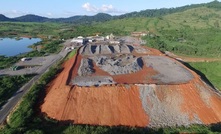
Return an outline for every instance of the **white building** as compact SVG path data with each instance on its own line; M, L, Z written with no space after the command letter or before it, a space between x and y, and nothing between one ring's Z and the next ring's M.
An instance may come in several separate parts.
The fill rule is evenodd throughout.
M104 41L105 39L105 37L101 36L96 36L93 38L97 41Z
M79 43L83 44L84 40L85 39L81 36L76 37L78 38L74 38L70 41L74 43Z

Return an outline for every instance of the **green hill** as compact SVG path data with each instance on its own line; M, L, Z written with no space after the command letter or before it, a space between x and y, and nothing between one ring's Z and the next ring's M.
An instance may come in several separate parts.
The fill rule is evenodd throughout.
M135 17L113 20L104 23L100 23L96 26L108 29L109 28L116 28L120 31L124 31L128 34L135 31L144 31L149 32L149 36L143 37L147 41L147 45L164 51L172 51L178 54L184 55L188 55L204 57L220 57L221 47L221 20L220 22L221 14L221 8L216 8L220 5L219 1L215 7L211 6L205 6L205 5L198 7L189 9L184 11L166 15L157 17Z

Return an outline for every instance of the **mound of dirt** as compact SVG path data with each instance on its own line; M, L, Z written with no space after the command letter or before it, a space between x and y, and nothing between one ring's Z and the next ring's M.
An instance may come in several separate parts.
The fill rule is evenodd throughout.
M109 126L115 126L122 125L127 126L150 127L179 126L186 126L192 124L209 124L221 122L221 95L201 80L197 74L190 70L180 63L163 55L159 51L148 48L149 55L115 55L96 55L97 57L81 55L83 50L80 50L78 56L64 63L64 69L49 85L46 96L40 108L42 113L49 117L59 121L77 124L106 125ZM116 72L116 70L123 72L127 68L137 69L137 72L124 74ZM98 53L94 51L99 49L97 47L92 49L90 53ZM113 52L110 47L110 53L118 51L115 47ZM142 64L138 60L142 60ZM119 68L115 68L116 64ZM66 83L72 83L69 85ZM106 68L102 66L107 66Z

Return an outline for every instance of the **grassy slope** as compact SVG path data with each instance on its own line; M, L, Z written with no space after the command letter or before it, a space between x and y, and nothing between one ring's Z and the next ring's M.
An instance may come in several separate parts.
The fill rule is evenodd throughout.
M126 31L128 33L135 31L149 31L154 34L159 36L156 38L146 37L148 47L149 46L154 47L158 49L172 51L177 54L197 56L204 57L220 57L221 45L220 46L221 34L221 23L219 19L217 19L221 17L221 10L210 8L204 7L196 8L192 9L182 12L172 14L161 17L149 18L141 17L143 18L129 18L118 20L113 20L108 22L102 23L97 24L98 27L113 28L111 27L117 28L122 31ZM165 45L162 47L156 46L160 44L160 43ZM183 38L183 41L178 40Z
M153 29L158 31L162 28L166 30L179 29L187 27L198 29L205 29L214 27L214 22L220 18L221 16L221 10L219 10L211 8L204 7L200 7L200 8L189 9L189 10L182 12L172 14L161 17L148 18L144 17L127 18L123 19L113 20L102 23L98 23L98 26L108 28L114 27L123 30L130 32L137 31L146 31L150 29Z
M220 83L221 77L221 62L200 62L198 63L190 63L190 65L196 69L201 71L214 85L214 86L220 90L221 90L221 81Z

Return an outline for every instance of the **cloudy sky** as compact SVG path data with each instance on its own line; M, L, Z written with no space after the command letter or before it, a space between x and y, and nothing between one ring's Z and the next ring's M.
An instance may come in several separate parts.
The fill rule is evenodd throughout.
M68 17L78 15L94 15L101 12L103 13L107 13L113 15L118 15L134 11L138 11L148 9L153 9L166 8L177 7L191 4L195 4L211 2L213 0L99 0L101 1L95 0L42 0L1 0L0 3L0 14L3 14L8 17L14 17L21 16L27 14L34 14L52 18L64 17Z

